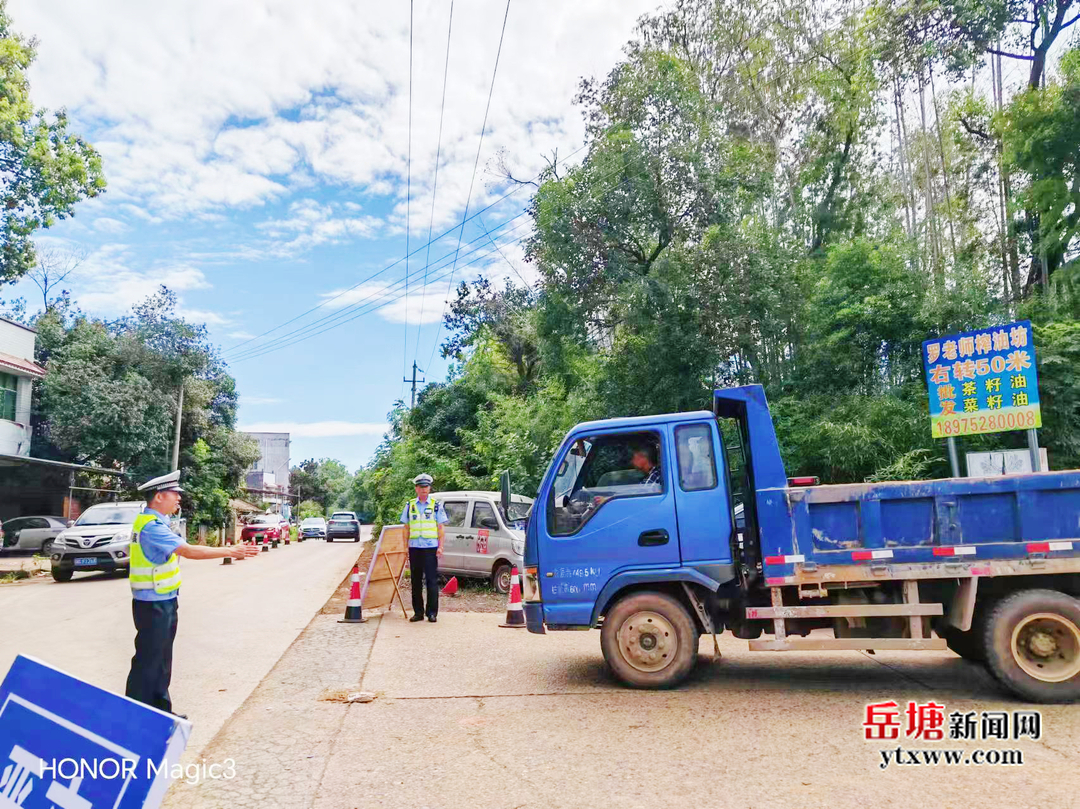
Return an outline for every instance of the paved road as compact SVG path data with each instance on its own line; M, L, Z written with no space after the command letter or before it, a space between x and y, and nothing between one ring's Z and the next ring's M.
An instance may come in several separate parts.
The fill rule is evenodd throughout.
M187 756L193 758L244 701L344 579L364 544L309 541L292 544L225 567L218 561L183 561L184 576L171 693L176 711L187 714L195 722ZM0 676L7 671L17 653L28 654L104 688L122 693L130 664L134 636L128 580L103 574L79 574L69 583L42 582L0 587Z
M596 632L534 635L497 627L502 615L442 612L437 625L406 623L397 612L374 617L365 625L342 625L319 615L205 751L207 761L235 758L237 778L175 786L165 805L172 809L263 808L344 809L348 807L689 807L909 808L928 799L939 809L979 806L1039 807L1075 805L1080 780L1080 706L1042 706L1043 734L1039 741L939 742L900 741L906 749L1020 749L1026 758L1023 766L881 766L881 751L899 743L863 740L864 705L881 700L936 702L951 712L1032 709L1005 696L983 670L949 653L749 653L745 641L722 637L723 661L712 662L710 641L703 639L699 669L685 687L669 692L632 691L619 687L604 670ZM319 700L325 689L352 687L380 694L371 704L342 705Z

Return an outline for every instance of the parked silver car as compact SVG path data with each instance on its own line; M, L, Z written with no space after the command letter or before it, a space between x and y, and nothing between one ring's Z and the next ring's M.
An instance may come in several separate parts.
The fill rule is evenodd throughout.
M38 551L45 556L51 555L53 545L56 538L67 526L67 522L64 518L56 516L24 516L6 520L0 528L3 537L2 546L4 550Z
M51 570L53 578L58 582L70 581L74 572L89 571L103 571L126 572L130 565L130 546L133 523L145 505L142 501L130 502L102 503L91 507L81 514L74 524L60 533L55 540L51 557Z
M444 550L439 565L439 573L468 577L489 578L494 588L502 594L510 591L512 566L522 570L525 538L524 527L533 499L519 495L511 495L508 515L501 512L499 492L469 491L435 492L432 496L443 505L449 520L444 527Z

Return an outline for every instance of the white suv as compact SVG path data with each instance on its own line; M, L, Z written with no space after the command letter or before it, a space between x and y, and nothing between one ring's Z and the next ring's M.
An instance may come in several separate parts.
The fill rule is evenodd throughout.
M51 557L51 571L56 582L70 582L74 572L87 571L128 571L130 564L130 545L134 520L146 505L142 501L131 502L103 503L89 507L72 525L61 532L54 541Z

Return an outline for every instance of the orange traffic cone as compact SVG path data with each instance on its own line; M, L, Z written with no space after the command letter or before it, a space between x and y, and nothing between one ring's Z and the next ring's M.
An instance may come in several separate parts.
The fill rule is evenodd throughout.
M452 596L458 592L458 581L456 577L451 577L444 587L440 592L441 595Z
M525 618L522 604L518 570L515 565L512 570L512 577L511 586L509 594L505 622L498 626L508 628L525 628Z
M345 612L345 617L338 623L363 623L368 620L362 616L360 585L360 575L358 566L354 565L351 577L351 588Z

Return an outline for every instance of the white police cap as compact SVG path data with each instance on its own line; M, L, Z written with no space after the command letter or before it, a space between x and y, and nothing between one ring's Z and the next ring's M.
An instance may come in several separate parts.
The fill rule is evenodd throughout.
M174 491L182 493L184 490L179 486L180 470L176 470L148 481L138 487L138 491L145 492Z
M421 485L430 486L433 482L432 476L426 473L421 473L412 480L415 485Z

